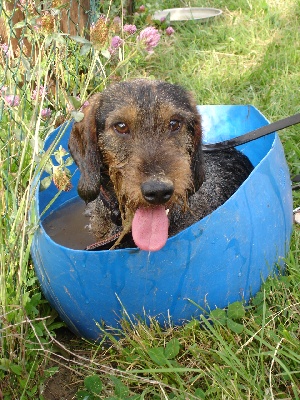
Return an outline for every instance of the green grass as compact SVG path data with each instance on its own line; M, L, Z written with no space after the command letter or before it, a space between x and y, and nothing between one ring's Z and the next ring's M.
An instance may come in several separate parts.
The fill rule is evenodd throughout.
M9 108L2 103L0 110L1 121L0 136L0 195L1 200L0 253L0 399L2 393L4 399L46 399L43 387L49 376L62 376L70 389L68 398L89 399L252 399L298 399L300 395L300 267L300 228L295 226L288 256L286 275L267 280L248 306L237 303L225 310L213 310L207 319L193 320L181 327L173 327L167 322L163 328L153 319L149 317L149 327L140 323L133 327L128 321L123 323L123 337L118 342L107 334L101 344L95 345L73 338L65 340L57 329L60 325L55 313L41 295L29 255L30 245L35 226L27 217L32 201L31 187L39 160L43 165L48 157L41 152L44 139L53 128L57 118L68 117L68 102L76 103L75 95L81 94L82 98L95 87L102 88L109 80L140 76L154 77L181 84L195 93L199 104L253 104L271 121L299 112L300 64L300 4L298 0L226 0L202 1L189 1L192 6L218 7L224 12L217 20L205 24L193 23L174 26L176 33L170 38L164 36L152 56L145 58L137 53L132 45L125 55L125 61L113 63L79 54L80 45L65 38L58 48L42 45L39 58L35 65L37 77L22 81L22 75L31 71L23 57L12 62L3 58L0 65L0 86L7 85L11 93L18 93L22 99L18 108ZM280 133L291 175L300 174L300 142L299 127L292 127ZM43 86L51 81L53 69L56 77L56 90L41 101L31 99L31 94L37 81ZM186 6L184 1L148 1L148 9ZM44 106L53 109L49 121L40 117ZM294 208L300 205L300 192L294 191ZM91 72L91 63L99 67L96 79ZM71 47L73 55L70 60L64 55ZM107 75L105 79L99 72L103 66ZM118 12L116 1L112 11ZM138 7L143 2L136 1Z

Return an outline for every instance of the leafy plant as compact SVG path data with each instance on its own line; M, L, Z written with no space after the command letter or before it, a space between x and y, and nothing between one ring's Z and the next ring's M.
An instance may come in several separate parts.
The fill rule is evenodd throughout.
M84 380L84 384L85 390L82 390L77 393L77 399L80 400L93 400L98 397L98 398L100 397L96 395L99 395L102 391L102 382L99 376L97 375L90 375L92 376L87 376Z
M235 302L228 305L228 309L221 309L217 308L210 312L209 316L213 323L219 324L221 326L225 326L233 332L239 334L243 332L244 328L243 324L239 322L245 317L245 308L241 302Z
M41 190L46 189L51 183L53 179L53 181L59 190L67 191L71 189L71 180L70 182L71 175L68 167L73 164L73 160L71 156L64 158L68 155L67 151L60 146L58 150L54 151L53 154L55 160L58 165L54 165L53 161L50 158L48 161L44 168L44 169L49 175L41 180L40 185L41 183Z
M84 390L77 391L77 400L95 400L100 397L103 387L102 381L98 375L90 375L84 379ZM113 391L115 395L107 397L105 397L109 400L135 400L140 399L140 395L130 395L130 391L128 387L118 378L114 376L110 376L110 380L114 387Z
M170 366L175 365L176 367L177 363L174 360L178 354L180 350L180 344L177 338L173 338L167 343L165 347L156 347L148 349L147 353L153 362L159 366L163 366L167 365Z

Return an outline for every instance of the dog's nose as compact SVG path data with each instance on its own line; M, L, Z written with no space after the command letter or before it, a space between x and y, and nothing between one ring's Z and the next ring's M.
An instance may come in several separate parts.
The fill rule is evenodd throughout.
M143 183L142 182L141 189L142 193L145 200L151 204L157 205L166 203L171 197L174 191L174 187L172 182L168 181L149 180Z

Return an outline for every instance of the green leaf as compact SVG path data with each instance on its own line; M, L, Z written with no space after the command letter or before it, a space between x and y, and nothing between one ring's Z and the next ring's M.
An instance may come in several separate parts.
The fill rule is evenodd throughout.
M60 33L54 33L53 35L52 33L52 38L56 43L57 44L65 45L66 43L64 37L63 37L64 35Z
M50 185L52 181L52 180L51 176L50 176L43 178L40 182L40 189L41 191L47 189Z
M26 22L25 19L17 23L13 26L13 29L17 29L22 28L26 26Z
M26 57L21 56L21 60L24 67L26 71L30 71L31 70L31 66L30 63Z
M210 316L214 322L220 323L221 325L225 325L226 323L227 316L226 315L226 311L218 308L216 308L216 309L210 312Z
M257 306L263 303L265 298L264 293L260 291L256 294L256 295L252 300L252 304L255 306Z
M202 389L198 388L194 391L196 392L194 394L197 398L201 399L205 399L205 393Z
M16 129L15 132L15 137L17 141L21 141L21 142L25 140L26 136L26 133L21 129Z
M47 162L44 167L44 171L48 173L50 176L52 173L52 164L51 162Z
M87 44L91 46L92 45L91 42L83 37L79 36L70 36L71 39L78 43L80 43L86 45L87 45Z
M79 111L72 111L71 114L75 121L78 122L82 121L84 117L84 113Z
M185 330L189 331L193 331L199 329L200 324L199 320L194 319L192 320L186 324L184 328L185 328Z
M89 376L84 379L84 385L86 389L90 392L94 394L100 394L102 390L102 381L101 381L99 376L97 375L92 375L94 376Z
M118 399L125 399L129 394L129 390L127 386L123 384L123 383L121 380L114 376L112 376L109 378L113 381L115 388L114 392Z
M5 358L0 358L0 370L7 371L9 370L10 360Z
M31 298L30 299L30 303L35 306L39 305L41 301L41 293L39 292L34 294L33 294Z
M55 34L47 35L45 38L45 47L48 48L52 42L57 42L54 44L58 45L57 44L65 45L66 43L64 38L63 36L65 35L58 33L53 33Z
M167 344L165 348L164 354L167 359L174 359L178 354L180 350L180 344L178 340L179 339L173 338Z
M279 281L283 283L285 286L285 287L289 288L290 287L292 283L291 282L291 277L289 276L280 276L279 279Z
M92 47L92 45L90 44L85 44L81 47L80 51L80 55L84 56L88 54Z
M244 326L243 325L236 322L231 319L228 318L227 321L227 327L232 331L237 334L241 334L244 328Z
M26 390L26 394L29 395L30 398L34 397L36 394L38 389L37 385L34 385L30 390L28 389Z
M53 40L53 36L51 35L47 35L45 38L45 48L47 49L49 47Z
M22 374L22 367L19 365L18 365L11 363L9 366L10 370L16 375L21 376Z
M59 371L59 367L51 367L47 368L45 371L44 369L44 373L46 377L50 377L57 373Z
M76 109L80 108L81 104L81 101L77 98L74 96L68 96L68 100L70 104L75 108L73 109Z
M65 323L63 322L53 322L55 323L51 323L48 327L48 330L52 331L58 329L62 327L65 327Z
M59 165L63 164L63 157L64 157L68 154L66 150L61 146L59 148L54 154L55 159ZM54 171L56 167L57 169L57 166L53 168Z
M228 318L235 320L238 320L244 317L245 315L245 310L241 302L234 302L228 306L227 314Z
M65 167L71 166L72 165L74 161L72 157L68 157L65 162L65 164L64 162Z
M35 335L39 336L37 337L42 337L44 332L44 331L41 326L37 325L34 325Z
M86 391L81 391L77 392L76 396L77 400L94 400L94 396L88 392Z
M152 361L156 364L160 366L164 366L169 363L165 355L164 348L162 347L156 347L158 348L153 348L148 350L148 354Z
M107 59L110 59L111 57L111 55L109 51L107 50L101 50L101 54Z

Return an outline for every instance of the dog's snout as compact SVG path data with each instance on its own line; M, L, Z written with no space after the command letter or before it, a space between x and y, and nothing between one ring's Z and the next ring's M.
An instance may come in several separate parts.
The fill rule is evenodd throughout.
M145 200L151 204L157 205L166 203L171 197L174 191L174 187L172 182L167 181L169 182L155 180L152 180L142 183L141 188L142 193Z

